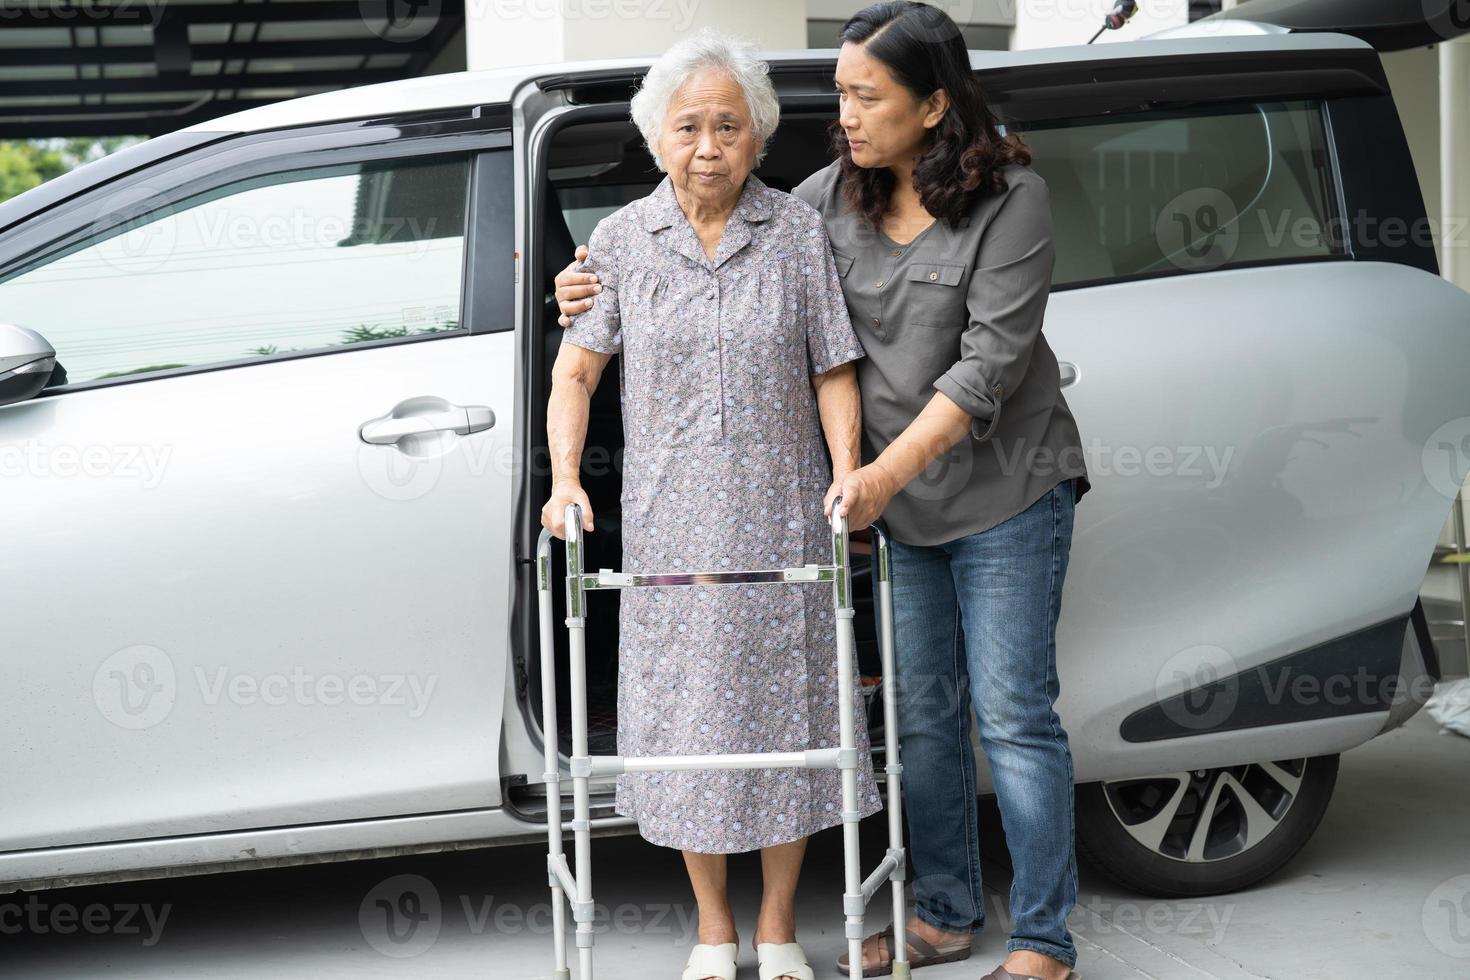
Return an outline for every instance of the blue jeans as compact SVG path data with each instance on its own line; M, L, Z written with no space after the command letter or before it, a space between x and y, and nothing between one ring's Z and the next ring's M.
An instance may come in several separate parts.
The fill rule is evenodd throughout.
M1009 903L1014 925L1006 949L1030 949L1075 966L1076 951L1065 922L1077 897L1072 758L1067 737L1052 706L1060 691L1055 664L1055 633L1073 529L1075 481L1066 478L1021 513L989 529L933 547L892 542L895 649L903 788L916 916L935 927L950 933L978 933L985 921L978 834L974 755L970 735L970 707L975 706L981 744L990 768L1014 871Z

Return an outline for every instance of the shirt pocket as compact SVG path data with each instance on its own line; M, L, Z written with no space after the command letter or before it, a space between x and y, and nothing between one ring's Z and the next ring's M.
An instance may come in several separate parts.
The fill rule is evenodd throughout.
M798 301L799 293L783 277L778 266L753 275L746 275L739 284L727 286L720 328L720 337L727 352L737 355L754 371L762 376L774 372L784 377L789 367L798 362L805 364L804 334L801 329L804 322L804 310Z
M903 323L935 329L961 329L968 321L965 290L960 288L966 268L965 264L926 262L911 263L904 272L906 309L902 318Z
M666 288L665 277L657 271L634 268L624 272L624 281L620 301L623 306L645 311L661 298Z
M618 292L619 308L623 330L625 351L633 360L638 360L667 346L668 338L662 335L664 319L658 315L668 292L668 284L661 274L650 269L633 267L624 270L621 287Z

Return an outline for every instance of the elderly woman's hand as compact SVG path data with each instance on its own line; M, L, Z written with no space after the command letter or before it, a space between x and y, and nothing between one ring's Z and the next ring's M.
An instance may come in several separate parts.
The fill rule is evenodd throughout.
M570 326L572 318L592 307L595 295L601 292L602 288L595 274L578 272L575 268L586 260L589 253L586 245L578 245L574 253L576 259L555 277L555 294L561 314L558 322L563 327Z
M554 482L551 497L543 507L541 514L542 526L550 531L554 537L561 539L566 538L566 507L574 502L580 506L583 520L583 530L588 531L593 530L593 514L588 497L578 481L570 479L563 479Z

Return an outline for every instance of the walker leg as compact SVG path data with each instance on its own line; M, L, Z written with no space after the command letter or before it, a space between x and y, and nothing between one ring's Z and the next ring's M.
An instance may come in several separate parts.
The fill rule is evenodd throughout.
M855 665L849 543L846 517L834 517L833 552L837 572L833 584L838 659L839 745L841 752L841 770L843 814L844 872L844 906L849 953L849 976L863 977L862 946L866 901L863 894L860 855L856 744L853 673Z
M587 731L585 619L584 593L582 581L581 524L580 507L571 503L566 513L567 573L567 604L570 651L573 780L574 786L574 818L572 822L576 862L575 877L577 892L574 914L577 923L576 942L579 952L580 980L593 980L592 948L594 939L592 917L591 878L589 774L586 761L588 757Z
M555 656L552 619L550 532L543 530L538 543L536 567L540 618L540 631L544 764L543 779L546 788L547 804L548 866L563 854L564 833L561 820ZM554 965L553 980L570 980L566 949L566 907L564 891L555 876L549 873L553 919Z
M894 980L908 980L910 968L907 957L907 907L905 889L907 859L902 836L902 815L901 764L899 743L896 687L897 675L894 648L893 615L890 549L887 534L874 525L874 574L878 619L885 735L889 849L899 860L891 879L893 919L895 926L895 958L892 965Z

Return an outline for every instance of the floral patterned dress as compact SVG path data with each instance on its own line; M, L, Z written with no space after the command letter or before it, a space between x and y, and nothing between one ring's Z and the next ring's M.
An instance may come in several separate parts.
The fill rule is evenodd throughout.
M666 176L653 192L598 223L584 270L596 272L604 289L591 309L575 318L563 342L623 357L623 568L632 573L776 568L831 561L831 534L822 503L831 479L811 377L865 355L851 326L822 218L814 208L749 176L713 259L709 261ZM644 587L621 592L617 751L624 757L794 751L838 745L840 731L832 584ZM792 841L842 822L841 771L777 768L624 774L617 777L615 812L636 818L642 836L654 844L704 853L736 853ZM854 677L853 711L860 751L859 808L864 817L880 810L860 694Z

